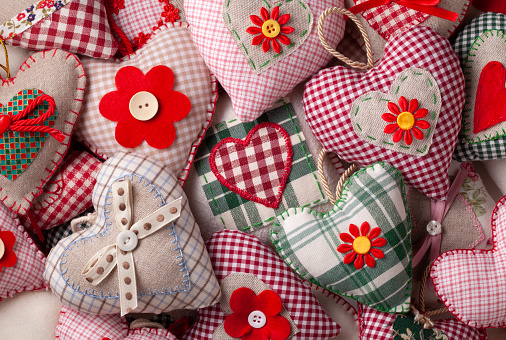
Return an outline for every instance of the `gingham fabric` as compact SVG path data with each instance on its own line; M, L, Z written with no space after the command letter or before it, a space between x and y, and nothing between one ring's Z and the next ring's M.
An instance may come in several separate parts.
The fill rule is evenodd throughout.
M392 330L392 326L397 314L393 314L381 312L367 306L359 304L358 306L360 327L360 340L393 340ZM454 319L434 320L434 328L442 331L448 338L448 340L485 340L487 337L485 331L470 327Z
M442 254L435 260L430 273L436 292L440 299L447 306L448 310L460 320L473 328L506 327L506 286L503 281L506 274L506 195L497 203L492 216L493 250L452 250Z
M187 199L184 195L175 175L166 171L164 163L150 160L146 156L130 153L120 152L104 163L97 177L97 183L93 192L93 204L99 214L92 227L82 233L75 233L61 241L50 253L44 274L45 279L49 282L53 292L60 298L63 304L81 311L94 314L116 314L120 311L119 296L101 297L97 291L93 293L80 291L80 287L73 287L73 282L65 275L67 271L64 267L70 258L63 257L70 245L76 245L75 240L84 239L86 235L97 234L102 230L105 224L104 205L107 193L112 182L117 179L128 174L135 174L142 177L156 187L165 201L170 202L183 195L181 215L174 224L174 228L182 255L189 273L190 288L185 291L175 292L154 291L139 293L138 307L134 312L143 313L159 313L177 309L195 309L214 304L219 300L220 294L219 284L216 280L206 249L198 228L191 213ZM112 275L117 275L116 271L112 271Z
M229 229L238 229L248 233L273 223L276 216L290 207L303 206L312 206L320 204L326 201L316 174L316 166L291 104L282 101L278 106L251 123L242 123L236 119L226 122L221 122L209 129L203 142L199 148L196 156L195 167L209 204L218 224ZM270 208L260 203L248 200L233 192L219 182L215 175L211 170L209 158L212 149L222 140L229 137L244 139L252 128L264 122L279 124L290 136L293 152L290 173L284 189L282 199L277 209Z
M402 177L396 169L387 163L377 163L356 173L347 180L339 200L329 212L324 214L302 208L291 208L277 217L277 221L272 225L271 236L274 247L283 260L301 277L317 285L341 295L350 297L379 310L391 312L405 312L409 310L411 287L411 241L410 234L411 228L405 188L402 182ZM350 225L361 226L364 222L368 222L371 230L378 227L382 232L369 240L374 246L374 240L379 237L386 239L386 244L374 249L383 252L383 259L371 253L376 259L373 268L366 264L359 269L352 263L345 264L345 256L356 250L341 252L336 248L347 243L342 239L343 232L350 236L351 229Z
M395 37L387 43L383 60L379 66L365 73L343 67L337 67L323 70L306 84L303 102L306 114L306 119L311 129L326 150L336 152L341 159L351 163L355 162L365 166L378 161L386 161L395 166L402 174L406 183L433 199L444 199L449 188L448 169L456 142L461 122L461 112L464 102L464 79L458 60L447 40L427 27L412 27L404 33ZM397 75L408 68L418 68L428 70L436 80L441 94L442 106L431 146L428 154L424 156L413 156L375 146L359 138L351 125L350 112L353 102L363 94L374 91L388 93ZM385 112L378 112L379 116Z
M232 273L247 273L252 274L267 285L281 297L282 303L290 315L300 332L289 339L293 340L307 340L326 339L338 335L340 331L340 326L333 322L325 313L311 292L310 288L304 285L283 262L283 261L257 238L238 231L223 230L214 234L210 240L206 243L213 266L220 282ZM184 335L183 340L206 339L212 339L212 334L219 325L223 324L226 316L218 305L199 310L199 318L196 324Z
M101 315L97 316L75 311L63 305L60 313L59 322L55 331L56 339L61 340L107 339L112 340L178 340L175 336L168 331L163 329L145 328L131 330L125 318L118 315Z
M18 46L33 50L43 50L56 48L65 50L74 53L86 55L96 58L108 59L114 56L118 48L117 44L111 32L109 25L105 8L101 0L73 0L44 20L40 21L22 33L15 36L11 39L6 40L6 43L14 46Z
M254 120L292 90L296 85L309 77L325 66L332 57L323 47L318 39L316 26L312 29L310 36L300 48L261 74L256 74L253 70L225 25L222 13L224 0L186 0L184 5L187 19L191 26L193 40L198 47L206 63L216 76L231 98L237 116L243 121L250 121ZM327 18L324 31L330 45L336 46L343 36L344 30L344 21L341 15L332 15ZM312 10L314 18L318 18L325 9L335 6L344 7L343 0L315 0L306 2ZM313 20L313 25L317 25L317 20ZM263 4L262 0L253 0Z
M185 181L192 163L197 148L201 141L212 118L214 111L214 104L217 98L217 84L215 78L208 70L195 46L191 40L189 28L185 22L172 25L164 26L153 35L147 45L139 50L136 54L117 60L106 61L88 58L83 58L83 62L90 84L87 89L87 96L82 109L80 119L76 126L76 138L90 148L92 152L104 158L113 156L117 151L125 149L116 142L114 132L117 123L106 119L99 112L99 102L105 94L116 90L115 83L115 76L118 70L126 66L134 66L140 68L145 74L156 65L165 65L171 68L175 78L174 91L181 92L189 98L191 103L191 111L183 120L173 123L176 130L175 142L169 147L161 150L150 147L145 141L138 147L126 150L134 152L138 152L162 161L167 164L167 169L176 173L181 182Z
M62 165L46 185L42 194L35 199L32 206L31 211L40 229L45 230L64 223L73 218L92 206L91 195L94 186L96 182L95 178L99 171L102 163L86 151L72 151L66 156ZM20 218L24 226L30 229L32 227L30 219L25 216L21 216Z
M472 20L458 35L452 43L454 49L459 58L462 65L466 63L468 53L472 53L471 46L482 33L489 30L500 30L506 33L506 26L505 15L494 13L486 13ZM454 158L460 161L464 161L468 160L472 161L477 160L501 159L506 157L506 137L502 137L492 140L485 141L478 143L468 143L462 131L459 136L459 140L455 148ZM474 107L466 107L465 110L474 110Z
M15 238L15 242L12 249L16 256L17 260L15 265L11 267L2 267L0 270L0 300L4 298L10 297L19 292L36 290L48 288L42 276L46 258L34 243L21 224L15 213L11 212L2 204L0 204L0 230L3 232L8 231L13 233Z

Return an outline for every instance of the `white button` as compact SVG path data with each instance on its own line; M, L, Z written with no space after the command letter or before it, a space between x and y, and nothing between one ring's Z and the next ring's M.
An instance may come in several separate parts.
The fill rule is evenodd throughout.
M264 313L260 311L254 311L250 313L248 317L248 324L254 328L262 328L266 323L266 317Z
M143 121L147 121L153 118L157 113L159 106L157 98L153 94L149 92L142 91L137 93L130 99L129 108L132 116L138 120Z
M5 252L5 247L3 242L1 238L0 241L0 259L2 258Z
M438 235L442 233L442 224L434 220L431 220L427 225L427 230L429 234L429 235L434 236Z
M130 230L124 230L117 236L116 243L120 250L127 251L131 251L137 247L138 241L137 235L132 231Z

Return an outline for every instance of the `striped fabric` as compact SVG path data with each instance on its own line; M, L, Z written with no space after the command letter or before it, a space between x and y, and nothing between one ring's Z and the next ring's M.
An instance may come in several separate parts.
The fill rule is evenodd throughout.
M343 190L341 197L330 212L323 214L302 208L292 208L279 216L271 231L271 235L276 251L293 270L303 278L340 295L347 296L376 309L389 312L405 312L409 310L411 287L411 245L410 234L411 226L404 185L399 171L389 164L380 162L361 170L348 179ZM368 222L372 230L377 227L382 230L378 237L386 239L386 244L376 248L384 252L384 258L376 258L374 268L364 264L362 268L356 269L354 263L344 264L346 254L338 251L337 247L347 243L342 240L344 232L354 234L350 229L351 224L361 226L364 222ZM372 241L376 238L369 236Z

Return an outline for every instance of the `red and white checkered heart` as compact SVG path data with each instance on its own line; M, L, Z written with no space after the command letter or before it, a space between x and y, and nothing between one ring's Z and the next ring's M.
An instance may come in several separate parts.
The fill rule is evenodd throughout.
M493 250L453 250L442 254L435 260L431 270L431 277L438 295L452 314L465 323L475 328L506 327L506 286L505 282L506 274L506 195L497 203L492 216Z
M464 77L457 57L448 41L428 27L416 26L393 38L386 45L384 57L379 65L365 73L340 66L323 70L306 84L303 102L306 114L306 119L312 131L328 152L336 152L342 160L366 166L379 161L386 161L400 170L406 183L433 199L443 199L449 190L448 169L461 125L461 114L464 103ZM363 95L377 91L397 95L396 78L408 69L422 69L432 77L422 80L430 93L430 87L438 87L441 98L440 113L433 134L429 151L425 154L415 151L410 154L375 144L358 135L353 126L352 117L355 113L352 105ZM421 93L413 92L408 100L410 105L399 105L394 113L390 112L383 126L377 127L378 133L390 138L401 143L407 142L396 139L395 121L400 126L415 126L418 118L425 121L429 114L425 117L417 116L419 110L413 114L409 114L412 102ZM378 110L367 114L383 117L386 112ZM385 129L388 123L393 126L391 130ZM429 140L430 135L424 137ZM375 120L371 115L370 120Z
M289 134L279 124L269 123L261 123L253 128L244 140L230 137L222 140L212 149L209 159L211 169L219 182L232 191L244 198L264 205L268 207L277 208L281 201L284 189L290 173L293 152Z

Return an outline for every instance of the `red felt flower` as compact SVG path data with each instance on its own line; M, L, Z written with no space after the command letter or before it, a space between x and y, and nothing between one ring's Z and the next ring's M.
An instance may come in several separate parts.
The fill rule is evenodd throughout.
M4 267L11 267L15 265L17 260L16 255L12 249L15 243L15 237L13 233L9 231L0 231L0 273L3 266Z
M262 292L257 296L251 289L243 287L234 291L230 299L230 307L234 313L227 316L225 320L224 327L226 333L232 337L244 340L286 340L289 336L291 332L290 325L287 319L282 316L278 315L282 310L282 304L281 299L278 294L270 290L266 290Z
M402 140L403 136L406 144L410 146L413 140L413 136L419 140L423 140L423 132L419 129L427 129L431 126L427 121L419 119L424 117L428 114L428 110L424 108L418 108L418 103L417 99L413 99L408 103L405 97L400 97L399 102L399 106L391 102L388 103L388 107L391 113L384 113L382 116L383 120L391 124L386 125L384 132L388 134L393 134L393 141L396 143Z
M354 265L357 270L362 268L364 263L364 258L366 264L371 268L375 266L375 261L374 257L379 258L384 258L384 253L380 250L372 247L382 247L386 245L387 241L383 238L377 238L381 233L381 229L377 227L370 230L370 226L367 221L362 223L360 230L356 225L350 223L349 230L351 234L345 233L341 233L339 237L343 242L352 243L350 244L342 244L336 249L341 253L345 253L349 252L344 258L344 264L351 264L354 260Z
M285 35L294 32L294 28L287 26L283 26L290 20L290 14L286 14L279 17L279 5L273 8L269 19L269 13L263 6L260 12L262 19L256 15L250 15L250 21L260 27L250 27L245 31L255 36L252 41L252 45L258 45L262 42L262 48L264 52L268 52L272 41L273 50L277 53L281 53L281 47L279 43L280 42L285 45L290 45L291 43L290 39Z
M144 139L152 147L159 149L167 148L174 142L176 134L175 128L173 123L181 120L189 114L191 107L190 101L184 94L172 90L174 83L174 76L172 70L165 66L157 66L153 68L144 75L140 69L132 66L127 66L120 69L117 73L115 79L117 91L107 93L101 100L99 104L99 112L107 119L118 122L115 132L116 141L121 145L127 148L134 148L141 144ZM158 104L158 110L154 109Z

